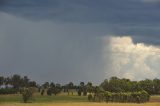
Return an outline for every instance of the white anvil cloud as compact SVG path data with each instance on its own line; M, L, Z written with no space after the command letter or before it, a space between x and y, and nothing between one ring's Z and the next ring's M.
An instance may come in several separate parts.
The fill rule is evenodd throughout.
M148 78L155 78L159 76L160 62L160 48L155 46L148 46L142 43L140 43L134 44L131 37L110 37L109 39L110 43L108 48L108 44L104 43L105 46L106 44L106 48L104 45L104 55L108 55L108 52L111 52L109 53L110 57L110 64L109 68L106 67L107 70L108 68L110 72L107 71L106 73L108 77L112 76L116 76L121 77L128 78L132 80L138 80ZM105 39L107 38L103 38ZM107 40L103 40L105 41Z

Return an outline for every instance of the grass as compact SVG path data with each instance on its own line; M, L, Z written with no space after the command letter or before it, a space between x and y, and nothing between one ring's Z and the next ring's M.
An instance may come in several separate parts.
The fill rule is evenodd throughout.
M123 103L87 103L89 102L84 103L80 102L81 103L30 103L26 104L20 103L6 103L0 104L0 106L160 106L160 103L150 103L140 104L126 103L121 104Z
M22 101L22 97L19 95L0 95L0 103L4 103L8 102L6 103L13 102L20 103L18 102Z
M87 97L81 96L70 96L62 95L59 95L55 96L36 96L34 100L34 102L42 102L40 103L49 102L87 102L87 100L88 102Z
M54 95L50 96L46 95L42 96L38 94L35 94L32 99L32 102L37 103L45 103L52 102L57 103L57 102L61 103L66 102L88 102L87 97L85 96L78 96L74 94L75 95L71 96L66 94L55 95L57 96ZM19 103L23 102L22 100L22 96L19 94L15 94L17 95L0 95L0 103Z
M87 97L85 96L78 96L75 94L72 96L67 96L69 95L62 93L64 94L56 95L58 96L51 95L53 96L48 96L46 95L42 96L38 94L35 94L33 99L33 103L22 103L22 99L21 95L18 94L14 95L0 95L0 106L160 106L160 96L152 96L150 101L151 102L142 104L126 103L98 103L88 102Z

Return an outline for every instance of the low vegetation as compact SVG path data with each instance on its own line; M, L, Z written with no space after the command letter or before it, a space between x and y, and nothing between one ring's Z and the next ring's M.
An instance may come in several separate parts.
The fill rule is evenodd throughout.
M97 93L92 96L92 94L90 94L88 95L88 99L89 101L100 102L108 102L106 103L111 102L117 103L115 102L122 103L144 103L149 101L149 97L150 97L148 93L146 91L142 91L140 92L133 92L123 93L119 93L103 92Z
M34 92L32 88L24 88L21 92L22 94L23 102L26 103L30 100L31 100Z
M144 103L149 101L150 97L150 95L156 95L160 94L160 80L158 79L150 80L148 79L140 81L133 81L124 78L122 79L115 77L111 77L108 81L108 79L104 80L99 86L93 86L91 82L88 82L86 85L84 82L80 82L80 84L75 86L73 82L69 82L68 84L62 85L58 83L50 82L52 83L46 82L41 85L37 84L35 81L31 81L27 76L22 77L19 75L14 75L10 77L6 77L1 76L0 79L0 94L3 95L15 94L16 95L22 95L20 96L21 97L17 96L22 99L16 99L17 101L26 103L28 102L32 102L49 101L55 102L57 100L63 102L60 100L68 101L70 102L76 100L74 101L89 102L94 102L121 103ZM4 102L5 99L0 98L0 102ZM67 94L63 97L62 94Z

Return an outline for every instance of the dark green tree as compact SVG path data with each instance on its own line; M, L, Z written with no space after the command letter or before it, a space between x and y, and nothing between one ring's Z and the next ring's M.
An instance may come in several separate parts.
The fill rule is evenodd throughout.
M19 90L19 89L21 86L23 81L22 80L21 76L16 74L12 76L11 79L11 85L13 85L13 88Z
M91 82L88 82L86 86L87 90L88 93L92 93L93 91L93 87Z
M143 80L139 82L140 87L144 90L148 92L150 94L154 94L154 85L152 80L146 79L147 80Z
M50 88L55 88L55 85L52 81L50 84Z
M44 89L50 88L49 87L49 82L46 82L42 85Z
M69 96L70 92L73 96L73 92L74 86L73 82L70 82L67 86L68 91L67 89L68 93Z
M157 78L153 80L153 86L154 92L153 90L154 94L160 94L160 79L157 79Z
M1 87L4 83L4 77L2 76L0 76L0 85Z

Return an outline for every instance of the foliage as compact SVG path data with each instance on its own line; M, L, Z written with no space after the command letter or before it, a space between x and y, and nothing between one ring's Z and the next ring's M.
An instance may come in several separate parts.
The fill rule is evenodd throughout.
M92 101L93 97L92 98L92 94L89 94L88 96L88 100L91 101Z
M117 77L112 77L109 79L107 79L102 82L100 86L105 91L113 92L117 93L124 92L138 92L144 90L150 94L151 95L156 95L160 94L160 79L156 79L158 78L152 80L148 79L143 80L139 81L132 81L128 79L123 78L121 79ZM43 83L45 84L38 86L40 87L39 91L41 91L41 89L46 89L46 92L48 88L51 88L52 94L57 94L63 90L66 92L66 91L71 92L72 95L74 90L75 91L76 90L79 96L84 95L85 97L87 93L93 93L94 91L95 86L93 86L91 82L88 82L85 86L85 83L84 82L80 82L80 83L78 86L73 84L73 82L70 82L69 84L62 86L59 83L58 86L52 82L50 83L48 82ZM13 74L15 75L8 77L0 76L0 87L13 87L16 91L20 91L21 88L28 87L38 87L36 82L34 81L32 81L26 76L23 77L17 74ZM42 94L44 93L43 91Z
M160 81L159 79L155 79L151 80L147 79L139 81L131 81L128 79L122 78L122 79L115 77L111 77L109 80L107 79L102 82L100 86L101 87L106 91L119 93L122 92L136 92L144 90L148 92L151 95L160 94Z
M90 83L86 85L85 84L84 82L80 82L79 87L78 85L78 89L77 92L78 90L78 95L81 96L83 92L83 96L87 96L88 89L92 89L90 87L93 85ZM91 94L91 91L90 92Z
M121 93L123 92L119 93L113 93L106 91L104 92L95 93L93 101L98 102L103 102L101 101L110 102L127 103L144 103L149 101L149 97L150 97L148 93L145 91L135 92L131 92Z
M87 90L87 92L92 93L93 91L93 87L91 82L88 82L86 86Z
M4 77L2 76L0 76L0 86L3 85L4 81Z
M23 92L22 93L23 102L26 103L30 100L31 100L32 96L33 96L34 90L31 88L24 88Z
M6 77L0 76L0 86L3 85L5 85L7 89L8 86L12 86L15 90L19 90L24 87L37 87L37 85L35 81L30 81L30 80L27 76L21 77L20 75L16 74L12 75L14 76Z
M67 84L67 90L69 96L70 92L72 96L73 94L74 85L73 82L69 82L71 83Z
M47 90L47 95L51 96L52 94L52 89L50 88L48 89Z
M52 92L55 96L56 95L62 91L61 86L61 85L57 83L53 89L52 87Z
M46 82L42 85L44 89L50 88L49 87L49 82Z
M18 91L12 88L1 88L0 90L0 94L16 94L17 92Z

